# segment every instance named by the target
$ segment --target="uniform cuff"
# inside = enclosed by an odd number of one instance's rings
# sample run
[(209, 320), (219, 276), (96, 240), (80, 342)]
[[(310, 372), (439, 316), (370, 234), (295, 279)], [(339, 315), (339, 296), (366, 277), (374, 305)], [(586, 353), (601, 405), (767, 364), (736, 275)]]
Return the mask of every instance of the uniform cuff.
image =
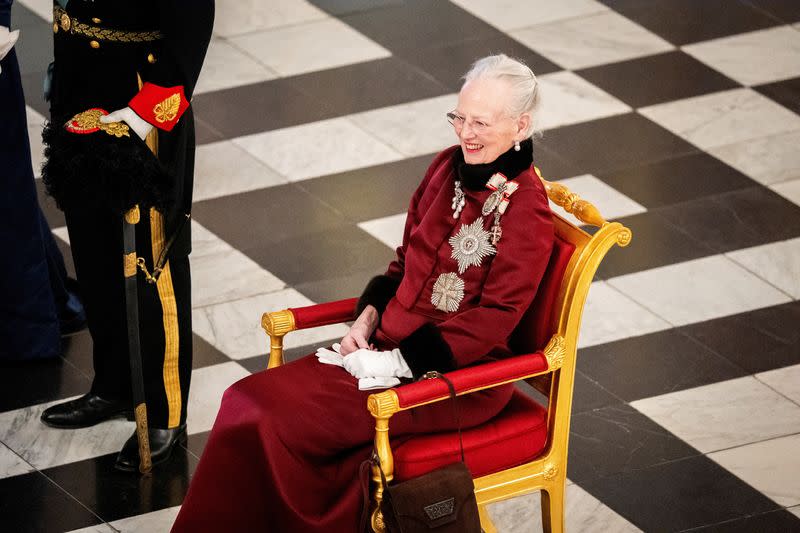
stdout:
[(457, 366), (452, 351), (436, 326), (431, 323), (426, 323), (416, 330), (399, 344), (400, 350), (415, 379), (422, 377), (426, 372), (435, 371), (443, 373), (455, 370)]
[(382, 314), (392, 297), (394, 297), (400, 284), (400, 281), (386, 275), (380, 275), (372, 278), (363, 292), (358, 301), (356, 311), (356, 316), (360, 315), (367, 305), (372, 305), (377, 309), (379, 314)]
[(128, 104), (141, 118), (158, 128), (170, 132), (189, 106), (183, 86), (163, 87), (147, 82)]

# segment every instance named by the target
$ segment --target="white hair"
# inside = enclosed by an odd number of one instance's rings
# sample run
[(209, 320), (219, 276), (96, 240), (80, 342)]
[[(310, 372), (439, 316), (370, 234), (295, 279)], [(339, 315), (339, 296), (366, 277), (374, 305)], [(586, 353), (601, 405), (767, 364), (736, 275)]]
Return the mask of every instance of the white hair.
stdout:
[(526, 137), (532, 137), (539, 133), (535, 116), (540, 104), (540, 96), (538, 80), (530, 68), (520, 61), (503, 54), (498, 54), (485, 57), (476, 61), (464, 76), (465, 84), (476, 79), (496, 79), (505, 80), (511, 88), (511, 96), (507, 111), (510, 116), (516, 118), (526, 113), (530, 116), (530, 124), (526, 133)]

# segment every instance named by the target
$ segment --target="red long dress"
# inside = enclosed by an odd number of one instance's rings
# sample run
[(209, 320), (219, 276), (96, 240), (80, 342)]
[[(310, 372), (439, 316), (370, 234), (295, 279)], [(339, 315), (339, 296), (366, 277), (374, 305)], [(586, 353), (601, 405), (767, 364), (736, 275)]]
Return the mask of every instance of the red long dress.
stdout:
[[(296, 532), (317, 531), (349, 533), (358, 531), (362, 497), (358, 466), (369, 456), (374, 436), (374, 420), (365, 407), (370, 391), (358, 391), (357, 380), (341, 368), (320, 363), (313, 354), (282, 366), (250, 376), (231, 386), (224, 395), (218, 416), (174, 527), (173, 532), (228, 532), (249, 531)], [(491, 191), (482, 185), (463, 189), (467, 200), (459, 218), (454, 220), (451, 204), (456, 176), (453, 147), (437, 156), (411, 201), (402, 244), (384, 277), (396, 283), (373, 339), (382, 348), (399, 347), (416, 377), (427, 370), (445, 371), (510, 353), (506, 341), (533, 298), (549, 257), (553, 239), (552, 220), (544, 189), (529, 164), (514, 180), (518, 185), (500, 222), (503, 232), (495, 253), (458, 275), (464, 282), (464, 296), (455, 312), (437, 310), (430, 298), (439, 275), (459, 271), (449, 239), (481, 216), (481, 208)], [(390, 435), (399, 441), (410, 434), (455, 429), (451, 404), (444, 402), (397, 413), (390, 419)], [(508, 402), (512, 388), (507, 386), (458, 398), (462, 427), (476, 426), (497, 414)], [(428, 340), (448, 353), (416, 349)], [(484, 229), (489, 230), (494, 217), (484, 216)]]

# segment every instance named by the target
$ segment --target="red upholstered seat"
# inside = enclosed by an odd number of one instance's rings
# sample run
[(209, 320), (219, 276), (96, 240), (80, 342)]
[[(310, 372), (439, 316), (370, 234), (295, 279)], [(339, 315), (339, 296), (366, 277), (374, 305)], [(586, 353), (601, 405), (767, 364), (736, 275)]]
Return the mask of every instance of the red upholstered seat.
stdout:
[[(462, 431), (466, 462), (473, 476), (478, 477), (506, 469), (532, 460), (542, 452), (547, 440), (547, 413), (546, 409), (516, 389), (509, 403), (501, 413), (483, 425)], [(460, 461), (460, 450), (457, 432), (448, 432), (415, 437), (393, 446), (395, 465), (395, 480), (400, 481), (420, 475), (436, 468)]]

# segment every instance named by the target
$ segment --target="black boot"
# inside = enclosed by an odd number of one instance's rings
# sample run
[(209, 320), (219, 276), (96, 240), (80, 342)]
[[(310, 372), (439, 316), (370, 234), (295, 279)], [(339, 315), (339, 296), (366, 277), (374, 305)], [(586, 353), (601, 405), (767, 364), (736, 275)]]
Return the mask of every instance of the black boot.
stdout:
[(129, 401), (121, 400), (107, 400), (93, 393), (88, 393), (82, 397), (49, 407), (41, 414), (41, 420), (44, 424), (54, 428), (71, 429), (89, 427), (110, 419), (123, 416), (133, 421), (133, 412)]
[[(165, 462), (169, 457), (177, 444), (186, 444), (187, 440), (186, 425), (184, 424), (172, 429), (148, 428), (152, 466)], [(138, 472), (140, 460), (137, 435), (135, 431), (132, 436), (126, 441), (115, 462), (115, 469), (127, 472)]]

